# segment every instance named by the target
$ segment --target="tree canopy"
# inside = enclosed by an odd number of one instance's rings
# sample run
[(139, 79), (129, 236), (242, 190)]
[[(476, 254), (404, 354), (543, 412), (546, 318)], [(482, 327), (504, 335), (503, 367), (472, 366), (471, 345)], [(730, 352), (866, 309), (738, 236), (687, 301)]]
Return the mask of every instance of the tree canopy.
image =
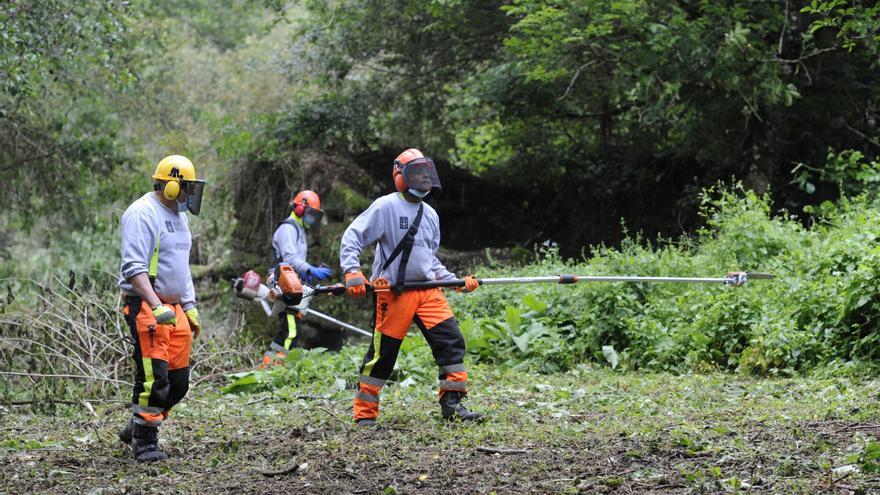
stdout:
[[(878, 126), (878, 6), (873, 2), (835, 0), (793, 1), (519, 0), (437, 0), (254, 2), (227, 0), (154, 4), (147, 2), (9, 2), (2, 7), (2, 59), (0, 63), (0, 130), (4, 135), (0, 167), (11, 184), (0, 197), (26, 219), (29, 212), (55, 212), (80, 221), (86, 208), (70, 208), (96, 197), (106, 202), (131, 195), (132, 176), (164, 150), (197, 148), (218, 178), (250, 174), (253, 166), (289, 177), (284, 188), (312, 181), (302, 158), (317, 153), (348, 159), (372, 175), (403, 147), (418, 146), (455, 171), (455, 180), (496, 191), (498, 211), (517, 212), (511, 221), (524, 226), (514, 239), (480, 239), (474, 243), (516, 244), (553, 237), (574, 253), (585, 245), (619, 238), (620, 217), (637, 229), (671, 235), (696, 228), (696, 192), (716, 181), (736, 177), (760, 191), (769, 185), (779, 204), (798, 211), (803, 204), (837, 195), (839, 185), (821, 172), (851, 160), (836, 158), (844, 152), (870, 163), (880, 150)], [(344, 185), (367, 196), (373, 193), (359, 179)], [(231, 192), (236, 181), (222, 179), (217, 190)], [(469, 200), (451, 193), (447, 200), (464, 206)], [(567, 214), (572, 210), (590, 212), (587, 221)], [(217, 194), (218, 201), (232, 201), (236, 194)]]

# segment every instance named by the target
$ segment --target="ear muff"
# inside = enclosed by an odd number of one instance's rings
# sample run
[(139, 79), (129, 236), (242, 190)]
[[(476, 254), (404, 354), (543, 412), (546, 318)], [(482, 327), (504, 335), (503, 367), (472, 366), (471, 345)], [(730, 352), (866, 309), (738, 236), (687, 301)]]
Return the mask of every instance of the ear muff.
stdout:
[(402, 173), (400, 169), (400, 163), (395, 159), (393, 170), (393, 178), (396, 190), (401, 193), (406, 191), (408, 188), (405, 178)]
[(294, 210), (295, 215), (301, 218), (303, 217), (305, 213), (305, 209), (306, 205), (304, 204), (297, 204), (299, 205), (295, 205)]
[(168, 200), (176, 200), (180, 193), (180, 182), (171, 180), (166, 182), (163, 188), (163, 193), (164, 197)]

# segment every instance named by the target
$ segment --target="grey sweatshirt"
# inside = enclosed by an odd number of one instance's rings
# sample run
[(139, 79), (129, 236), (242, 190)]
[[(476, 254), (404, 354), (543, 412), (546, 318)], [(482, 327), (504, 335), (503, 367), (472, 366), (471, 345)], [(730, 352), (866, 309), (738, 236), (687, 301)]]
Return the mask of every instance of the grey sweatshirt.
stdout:
[[(387, 258), (405, 235), (418, 212), (419, 204), (410, 203), (404, 199), (401, 193), (393, 193), (377, 199), (353, 221), (343, 234), (340, 250), (340, 264), (344, 274), (351, 269), (360, 268), (359, 256), (366, 247), (377, 244), (370, 280), (382, 277), (387, 278), (392, 285), (396, 283), (398, 269), (402, 255), (398, 255), (385, 272), (380, 270)], [(406, 269), (405, 280), (409, 282), (452, 279), (456, 277), (435, 257), (440, 243), (439, 219), (435, 210), (424, 202), (424, 210)]]
[(122, 258), (120, 272), (119, 286), (124, 294), (131, 296), (137, 295), (128, 280), (139, 273), (149, 273), (149, 264), (155, 250), (158, 236), (159, 245), (158, 268), (154, 286), (155, 292), (163, 302), (173, 304), (180, 303), (185, 311), (196, 306), (194, 287), (189, 267), (189, 258), (192, 241), (186, 214), (170, 210), (156, 198), (153, 192), (146, 194), (130, 205), (122, 216), (120, 229), (122, 242), (121, 251)]
[[(305, 275), (309, 266), (306, 261), (307, 251), (308, 247), (306, 233), (301, 221), (296, 221), (295, 226), (288, 223), (283, 223), (277, 227), (273, 235), (272, 243), (277, 261), (279, 259), (283, 262), (289, 264), (301, 277)], [(291, 218), (297, 220), (292, 214)]]

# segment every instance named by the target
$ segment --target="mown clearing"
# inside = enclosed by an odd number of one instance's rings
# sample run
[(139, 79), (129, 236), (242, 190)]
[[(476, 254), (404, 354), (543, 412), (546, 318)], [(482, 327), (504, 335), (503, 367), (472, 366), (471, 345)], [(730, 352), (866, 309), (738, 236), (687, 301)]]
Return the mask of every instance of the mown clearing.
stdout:
[(876, 443), (880, 435), (880, 406), (877, 395), (878, 381), (842, 378), (745, 379), (731, 375), (676, 376), (664, 374), (619, 373), (581, 368), (566, 374), (550, 376), (474, 367), (471, 406), (490, 415), (492, 420), (479, 425), (449, 425), (440, 421), (434, 394), (425, 386), (390, 386), (383, 396), (383, 412), (378, 430), (355, 430), (350, 420), (351, 390), (320, 396), (298, 396), (294, 388), (249, 395), (219, 395), (215, 385), (199, 384), (162, 430), (163, 448), (174, 457), (167, 463), (138, 466), (116, 438), (116, 430), (128, 416), (122, 403), (97, 405), (93, 414), (81, 406), (59, 405), (53, 415), (25, 406), (5, 406), (0, 434), (0, 492), (109, 493), (153, 492), (338, 493), (718, 493), (729, 492), (806, 493), (876, 493), (880, 488)]

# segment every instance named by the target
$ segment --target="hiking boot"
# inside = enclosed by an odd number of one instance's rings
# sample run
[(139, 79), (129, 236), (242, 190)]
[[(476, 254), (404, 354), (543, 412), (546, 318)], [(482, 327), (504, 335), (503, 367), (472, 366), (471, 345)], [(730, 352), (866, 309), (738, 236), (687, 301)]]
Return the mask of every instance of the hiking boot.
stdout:
[(133, 430), (132, 441), (131, 445), (135, 459), (140, 462), (148, 462), (159, 461), (167, 459), (168, 455), (161, 451), (158, 444), (158, 427), (151, 427), (133, 423)]
[(440, 399), (442, 418), (452, 421), (456, 420), (463, 421), (479, 421), (483, 419), (483, 415), (475, 412), (469, 411), (466, 407), (461, 404), (461, 400), (464, 395), (462, 392), (452, 391), (446, 391)]
[(377, 423), (375, 418), (361, 418), (356, 420), (355, 426), (359, 428), (364, 428), (375, 427)]
[(118, 433), (118, 437), (122, 443), (131, 446), (132, 439), (133, 435), (133, 428), (134, 422), (131, 418), (122, 429)]

